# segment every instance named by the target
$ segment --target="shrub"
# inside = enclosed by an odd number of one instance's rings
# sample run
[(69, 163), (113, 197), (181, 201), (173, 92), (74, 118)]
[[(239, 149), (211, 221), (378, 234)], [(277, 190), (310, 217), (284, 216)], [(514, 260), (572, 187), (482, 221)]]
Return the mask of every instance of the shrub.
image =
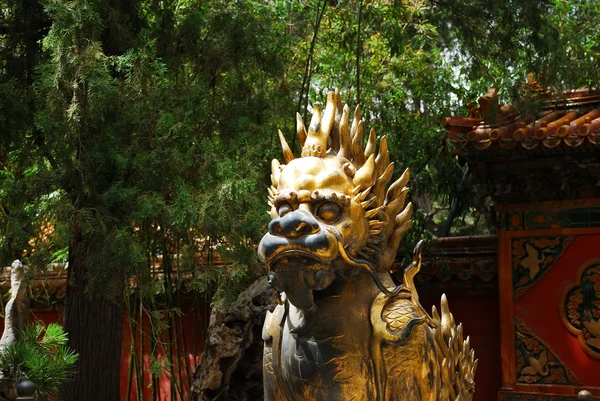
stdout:
[(50, 323), (47, 327), (40, 321), (27, 325), (18, 335), (18, 340), (14, 343), (8, 345), (0, 355), (0, 370), (5, 378), (12, 379), (16, 384), (24, 380), (29, 380), (35, 384), (37, 394), (42, 400), (46, 400), (57, 393), (62, 384), (69, 380), (74, 372), (74, 366), (79, 356), (65, 345), (69, 339), (60, 324)]

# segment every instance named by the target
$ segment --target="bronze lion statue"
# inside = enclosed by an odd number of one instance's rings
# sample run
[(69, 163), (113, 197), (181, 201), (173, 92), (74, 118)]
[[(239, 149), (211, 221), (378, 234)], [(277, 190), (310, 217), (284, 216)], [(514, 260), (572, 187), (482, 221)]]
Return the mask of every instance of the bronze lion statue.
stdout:
[(297, 115), (297, 134), (302, 147), (301, 157), (295, 158), (280, 131), (285, 164), (273, 160), (269, 200), (271, 221), (258, 249), (259, 258), (265, 263), (278, 305), (266, 318), (263, 330), (264, 348), (263, 368), (265, 401), (353, 401), (445, 401), (470, 400), (474, 391), (474, 375), (477, 363), (468, 338), (463, 341), (462, 326), (455, 324), (444, 295), (439, 314), (434, 306), (431, 316), (421, 307), (413, 279), (421, 265), (421, 242), (416, 246), (412, 263), (405, 269), (403, 283), (396, 286), (388, 272), (395, 258), (400, 240), (409, 228), (413, 209), (411, 203), (405, 204), (409, 174), (408, 170), (389, 186), (395, 164), (390, 163), (386, 137), (381, 137), (378, 153), (376, 132), (371, 130), (363, 149), (364, 127), (358, 106), (351, 122), (349, 106), (343, 106), (338, 90), (328, 94), (324, 111), (317, 104), (307, 131), (301, 117)]

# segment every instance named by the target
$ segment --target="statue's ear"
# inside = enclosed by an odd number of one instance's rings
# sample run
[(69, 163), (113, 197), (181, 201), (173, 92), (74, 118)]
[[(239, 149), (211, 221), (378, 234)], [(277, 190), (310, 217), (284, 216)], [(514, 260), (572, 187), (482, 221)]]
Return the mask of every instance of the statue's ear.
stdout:
[(354, 177), (353, 182), (356, 191), (362, 191), (374, 185), (375, 181), (375, 157), (372, 153), (360, 169), (358, 169)]

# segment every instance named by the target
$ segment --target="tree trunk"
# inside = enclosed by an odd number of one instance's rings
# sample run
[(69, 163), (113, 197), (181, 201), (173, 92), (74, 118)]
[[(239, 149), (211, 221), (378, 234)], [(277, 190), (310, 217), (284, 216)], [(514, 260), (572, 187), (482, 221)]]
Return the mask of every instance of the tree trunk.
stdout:
[(122, 333), (122, 300), (109, 300), (103, 292), (95, 291), (88, 294), (86, 290), (91, 267), (89, 261), (95, 243), (93, 239), (76, 235), (70, 246), (67, 290), (66, 294), (64, 316), (64, 327), (69, 337), (69, 346), (79, 354), (79, 358), (74, 379), (64, 386), (60, 397), (60, 401), (120, 401), (120, 372)]

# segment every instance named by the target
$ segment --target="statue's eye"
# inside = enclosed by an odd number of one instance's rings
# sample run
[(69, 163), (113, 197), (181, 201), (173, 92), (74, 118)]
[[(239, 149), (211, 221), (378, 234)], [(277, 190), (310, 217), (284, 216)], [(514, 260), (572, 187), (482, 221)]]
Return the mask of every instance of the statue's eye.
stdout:
[(326, 222), (332, 222), (338, 219), (341, 214), (342, 210), (341, 206), (335, 203), (329, 202), (325, 202), (320, 205), (317, 210), (317, 217), (322, 220)]
[(278, 210), (279, 217), (282, 217), (293, 210), (291, 206), (287, 203), (281, 203), (283, 204), (279, 205)]

